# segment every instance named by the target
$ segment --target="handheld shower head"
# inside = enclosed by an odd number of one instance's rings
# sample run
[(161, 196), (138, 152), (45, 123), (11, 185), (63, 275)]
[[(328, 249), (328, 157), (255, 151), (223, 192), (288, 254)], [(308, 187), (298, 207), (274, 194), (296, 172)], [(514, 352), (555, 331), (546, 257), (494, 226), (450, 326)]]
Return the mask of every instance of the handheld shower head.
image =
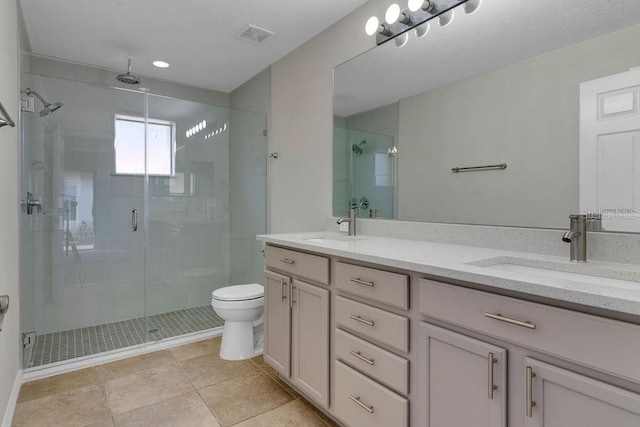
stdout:
[(37, 97), (43, 104), (43, 109), (39, 113), (39, 117), (44, 117), (56, 111), (62, 107), (63, 103), (60, 102), (50, 103), (43, 98), (39, 93), (35, 91), (30, 88), (26, 88), (23, 92), (27, 95), (33, 95)]
[(141, 80), (136, 76), (132, 74), (131, 73), (131, 68), (132, 58), (128, 58), (128, 69), (127, 73), (118, 75), (117, 80), (121, 82), (126, 84), (135, 85), (140, 84)]

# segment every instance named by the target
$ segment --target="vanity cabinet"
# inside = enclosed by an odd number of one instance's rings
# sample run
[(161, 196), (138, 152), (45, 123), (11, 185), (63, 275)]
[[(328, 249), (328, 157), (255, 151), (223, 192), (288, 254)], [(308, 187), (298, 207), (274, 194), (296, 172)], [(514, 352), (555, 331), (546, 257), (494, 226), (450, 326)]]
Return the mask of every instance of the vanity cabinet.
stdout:
[[(559, 366), (538, 360), (529, 353), (550, 355), (577, 370), (583, 366), (637, 382), (640, 377), (636, 348), (640, 345), (640, 327), (636, 325), (443, 283), (422, 279), (420, 283), (420, 310), (424, 315), (463, 327), (471, 334), (479, 332), (502, 342), (524, 356), (506, 357), (506, 350), (460, 333), (422, 322), (420, 326), (420, 360), (424, 367), (421, 399), (425, 406), (421, 415), (430, 427), (457, 425), (506, 426), (505, 411), (511, 413), (511, 419), (526, 427), (572, 427), (613, 425), (623, 427), (640, 426), (640, 395)], [(611, 353), (614, 348), (626, 348), (624, 353)], [(505, 381), (507, 376), (512, 378), (509, 390)], [(497, 362), (492, 366), (491, 357)], [(496, 387), (491, 397), (492, 386)]]
[(420, 339), (420, 362), (424, 367), (424, 379), (428, 385), (426, 389), (422, 409), (426, 427), (462, 426), (489, 427), (507, 427), (507, 364), (506, 349), (441, 328), (422, 322), (419, 329)]
[(329, 290), (303, 279), (311, 278), (321, 283), (328, 283), (328, 258), (272, 247), (266, 247), (265, 251), (266, 267), (281, 270), (284, 274), (269, 270), (265, 271), (265, 318), (264, 358), (278, 373), (288, 379), (302, 391), (324, 407), (329, 406)]
[(530, 358), (526, 358), (527, 391), (525, 404), (526, 410), (526, 427), (602, 426), (629, 427), (635, 427), (640, 426), (640, 397), (636, 394), (591, 378)]

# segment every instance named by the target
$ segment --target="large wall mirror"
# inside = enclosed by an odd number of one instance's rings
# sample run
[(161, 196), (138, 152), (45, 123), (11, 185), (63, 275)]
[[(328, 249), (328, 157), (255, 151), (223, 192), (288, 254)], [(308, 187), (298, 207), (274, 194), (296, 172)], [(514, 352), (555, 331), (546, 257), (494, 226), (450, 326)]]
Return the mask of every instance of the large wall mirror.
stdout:
[[(534, 1), (482, 0), (481, 8), (469, 16), (456, 9), (454, 20), (444, 28), (434, 19), (426, 36), (419, 39), (412, 29), (407, 44), (400, 48), (391, 40), (335, 68), (333, 209), (336, 216), (352, 206), (360, 209), (360, 217), (379, 217), (421, 221), (533, 227), (566, 228), (571, 213), (589, 213), (605, 231), (640, 232), (640, 35), (640, 0), (538, 0)], [(452, 169), (506, 164), (506, 168), (499, 167), (456, 172)]]

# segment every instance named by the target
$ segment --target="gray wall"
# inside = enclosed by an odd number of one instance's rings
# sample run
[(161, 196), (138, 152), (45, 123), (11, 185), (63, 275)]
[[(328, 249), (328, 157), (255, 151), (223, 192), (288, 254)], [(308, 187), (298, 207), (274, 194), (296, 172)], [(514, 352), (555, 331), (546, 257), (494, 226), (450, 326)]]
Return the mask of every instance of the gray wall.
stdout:
[[(568, 215), (579, 208), (579, 83), (625, 71), (640, 64), (640, 53), (637, 42), (640, 38), (640, 25), (521, 62), (463, 81), (400, 101), (400, 133), (398, 217), (405, 220), (547, 227), (558, 228), (566, 226)], [(451, 167), (503, 163), (508, 162), (507, 170), (478, 173), (452, 174)]]
[(274, 64), (271, 70), (271, 124), (269, 142), (271, 151), (280, 152), (280, 159), (271, 162), (270, 224), (272, 232), (289, 232), (305, 230), (318, 230), (324, 228), (326, 218), (331, 215), (332, 197), (333, 79), (333, 67), (375, 46), (375, 39), (366, 35), (363, 29), (368, 17), (382, 14), (389, 4), (380, 0), (372, 0)]
[[(18, 233), (19, 227), (18, 214), (19, 208), (18, 193), (18, 126), (11, 128), (7, 126), (0, 128), (0, 144), (2, 151), (0, 158), (0, 197), (4, 207), (0, 212), (0, 295), (8, 294), (10, 298), (10, 309), (4, 319), (3, 329), (0, 333), (0, 420), (4, 420), (13, 384), (19, 369), (20, 336), (19, 315), (19, 271), (18, 254), (19, 238)], [(0, 100), (13, 120), (17, 122), (19, 115), (18, 109), (19, 101), (18, 73), (19, 69), (18, 6), (16, 0), (0, 0), (0, 83)]]

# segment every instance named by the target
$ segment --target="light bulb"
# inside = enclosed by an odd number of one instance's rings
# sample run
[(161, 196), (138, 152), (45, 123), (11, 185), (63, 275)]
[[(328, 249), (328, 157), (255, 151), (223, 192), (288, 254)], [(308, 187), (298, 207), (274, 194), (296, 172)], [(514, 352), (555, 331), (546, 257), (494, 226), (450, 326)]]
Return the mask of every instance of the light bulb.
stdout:
[(472, 14), (478, 10), (480, 8), (481, 4), (481, 0), (468, 0), (464, 5), (464, 10), (466, 14)]
[(377, 17), (375, 16), (371, 16), (367, 21), (365, 26), (365, 30), (366, 34), (370, 36), (376, 33), (379, 25), (379, 21)]
[(445, 13), (444, 13), (439, 16), (439, 24), (441, 27), (445, 27), (451, 23), (453, 21), (454, 17), (454, 12), (455, 11), (451, 10)]
[(417, 37), (421, 38), (426, 36), (428, 33), (430, 29), (430, 24), (431, 23), (427, 22), (415, 28), (415, 33)]
[(202, 120), (204, 121), (201, 123), (203, 123), (203, 127), (206, 128), (207, 124), (206, 120)]
[(397, 47), (402, 47), (406, 45), (408, 41), (408, 33), (406, 32), (401, 34), (394, 39), (394, 41)]
[(385, 14), (385, 19), (387, 23), (391, 24), (395, 23), (398, 19), (401, 11), (399, 5), (394, 3), (394, 4), (390, 5), (387, 10)]
[(408, 9), (413, 12), (420, 10), (422, 6), (423, 2), (423, 0), (408, 0)]

